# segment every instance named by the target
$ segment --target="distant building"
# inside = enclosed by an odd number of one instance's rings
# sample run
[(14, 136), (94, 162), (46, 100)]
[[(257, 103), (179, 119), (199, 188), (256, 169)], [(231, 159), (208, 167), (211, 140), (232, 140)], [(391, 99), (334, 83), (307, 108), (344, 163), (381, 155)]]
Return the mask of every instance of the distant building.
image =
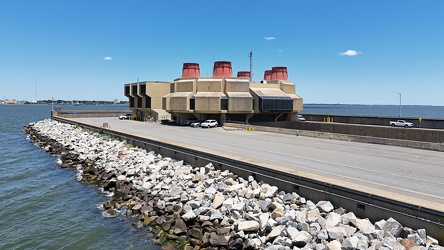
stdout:
[(236, 78), (232, 76), (231, 62), (219, 61), (214, 63), (213, 77), (201, 77), (198, 63), (184, 63), (182, 71), (182, 77), (170, 82), (152, 82), (148, 81), (124, 84), (124, 94), (129, 100), (129, 108), (141, 119), (152, 117), (157, 120), (176, 120), (179, 124), (188, 119), (204, 120), (209, 119), (216, 119), (222, 124), (227, 121), (249, 122), (260, 121), (291, 120), (293, 116), (302, 110), (303, 102), (302, 98), (296, 95), (294, 84), (288, 80), (286, 67), (274, 67), (270, 70), (266, 70), (264, 74), (264, 80), (260, 82), (250, 82), (250, 71), (239, 71)]
[(114, 99), (113, 103), (115, 104), (119, 104), (119, 100), (118, 99)]
[(16, 99), (11, 99), (13, 100), (7, 99), (5, 99), (3, 103), (6, 104), (17, 104), (18, 103)]

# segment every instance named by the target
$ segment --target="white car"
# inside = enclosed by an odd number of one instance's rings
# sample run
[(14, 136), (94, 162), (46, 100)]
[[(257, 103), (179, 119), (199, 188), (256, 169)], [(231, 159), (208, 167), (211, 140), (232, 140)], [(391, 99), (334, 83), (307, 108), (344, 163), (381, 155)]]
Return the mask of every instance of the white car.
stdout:
[(131, 118), (132, 114), (128, 113), (127, 114), (121, 115), (119, 117), (120, 121), (121, 120), (127, 119), (127, 120)]
[(297, 117), (297, 121), (306, 121), (306, 120), (302, 115), (298, 115)]
[(207, 120), (199, 125), (201, 126), (199, 127), (205, 128), (216, 127), (218, 126), (218, 122), (215, 120)]

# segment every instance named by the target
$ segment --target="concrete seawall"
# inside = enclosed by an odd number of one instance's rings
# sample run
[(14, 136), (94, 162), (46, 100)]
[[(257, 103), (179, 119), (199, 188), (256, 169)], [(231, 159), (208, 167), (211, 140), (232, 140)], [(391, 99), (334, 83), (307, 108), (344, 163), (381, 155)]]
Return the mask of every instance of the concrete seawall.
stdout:
[(132, 111), (128, 110), (57, 110), (53, 111), (53, 116), (58, 116), (66, 118), (82, 118), (101, 117), (117, 117), (124, 114), (128, 113), (132, 113)]
[(348, 115), (317, 114), (303, 114), (307, 121), (322, 122), (329, 120), (336, 123), (357, 124), (375, 125), (382, 126), (388, 126), (390, 121), (395, 121), (401, 119), (406, 120), (413, 123), (416, 128), (444, 129), (444, 119), (421, 118), (419, 117), (388, 117), (370, 116)]
[(248, 127), (253, 127), (257, 130), (280, 133), (308, 136), (323, 138), (344, 140), (379, 144), (408, 147), (422, 149), (444, 151), (444, 130), (433, 129), (403, 128), (398, 128), (386, 126), (351, 124), (347, 124), (327, 122), (304, 122), (282, 121), (280, 122), (266, 122), (249, 125), (228, 123), (223, 126), (237, 127), (244, 129)]

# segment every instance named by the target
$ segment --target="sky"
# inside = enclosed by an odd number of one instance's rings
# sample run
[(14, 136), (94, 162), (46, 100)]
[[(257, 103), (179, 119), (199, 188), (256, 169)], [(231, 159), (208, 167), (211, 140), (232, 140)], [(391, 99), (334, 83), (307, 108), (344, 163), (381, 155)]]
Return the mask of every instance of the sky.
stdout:
[(181, 76), (183, 62), (200, 63), (201, 76), (211, 76), (214, 61), (231, 61), (233, 73), (250, 70), (249, 52), (253, 51), (253, 81), (263, 80), (265, 70), (278, 66), (287, 66), (289, 80), (296, 84), (296, 94), (302, 97), (305, 103), (398, 105), (400, 101), (406, 105), (444, 105), (444, 0), (290, 0), (286, 1), (240, 0), (213, 1), (209, 0), (65, 0), (0, 0), (0, 99), (35, 100), (53, 99), (74, 100), (128, 100), (123, 94), (124, 84), (140, 81), (172, 81)]

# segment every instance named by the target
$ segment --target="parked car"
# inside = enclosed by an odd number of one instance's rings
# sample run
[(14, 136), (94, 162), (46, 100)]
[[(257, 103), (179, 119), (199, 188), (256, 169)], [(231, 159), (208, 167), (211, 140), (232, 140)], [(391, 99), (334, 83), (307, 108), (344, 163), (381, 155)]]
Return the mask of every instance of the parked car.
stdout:
[(404, 120), (399, 120), (395, 122), (394, 121), (390, 121), (390, 126), (404, 127), (408, 128), (409, 127), (413, 127), (413, 123), (408, 122)]
[(196, 122), (191, 122), (190, 127), (200, 127), (201, 123), (201, 121), (194, 121)]
[(119, 118), (121, 120), (127, 119), (127, 120), (131, 118), (132, 114), (130, 113), (126, 113), (128, 114), (120, 115)]
[(207, 120), (199, 125), (201, 126), (199, 127), (205, 128), (216, 127), (218, 126), (218, 122), (215, 120)]
[(182, 125), (186, 126), (190, 126), (192, 124), (190, 123), (197, 122), (197, 120), (193, 120), (195, 119), (191, 120), (184, 120), (182, 124)]
[(297, 121), (306, 121), (306, 120), (302, 115), (298, 115), (297, 117)]

